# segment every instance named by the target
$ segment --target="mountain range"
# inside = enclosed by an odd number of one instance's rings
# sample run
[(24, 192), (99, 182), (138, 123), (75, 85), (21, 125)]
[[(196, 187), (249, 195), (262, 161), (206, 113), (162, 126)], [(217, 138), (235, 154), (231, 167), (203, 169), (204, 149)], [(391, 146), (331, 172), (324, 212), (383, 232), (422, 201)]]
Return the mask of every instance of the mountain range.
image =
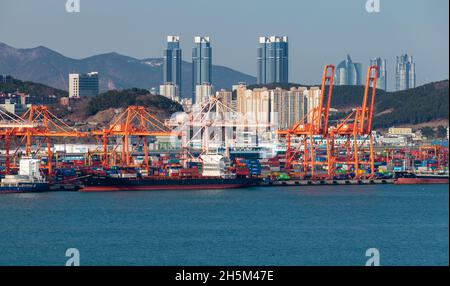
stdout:
[[(38, 82), (63, 90), (68, 90), (68, 73), (83, 73), (93, 71), (99, 71), (99, 83), (101, 92), (114, 89), (139, 88), (150, 89), (154, 87), (158, 88), (163, 81), (163, 58), (138, 59), (112, 52), (93, 56), (82, 59), (74, 59), (65, 56), (44, 46), (26, 49), (17, 49), (0, 42), (0, 74), (8, 74), (20, 80)], [(256, 78), (224, 66), (213, 65), (212, 70), (213, 84), (215, 89), (225, 88), (230, 89), (232, 85), (242, 81), (252, 85), (256, 82)], [(184, 97), (190, 97), (192, 88), (192, 73), (191, 62), (182, 61), (182, 88)]]

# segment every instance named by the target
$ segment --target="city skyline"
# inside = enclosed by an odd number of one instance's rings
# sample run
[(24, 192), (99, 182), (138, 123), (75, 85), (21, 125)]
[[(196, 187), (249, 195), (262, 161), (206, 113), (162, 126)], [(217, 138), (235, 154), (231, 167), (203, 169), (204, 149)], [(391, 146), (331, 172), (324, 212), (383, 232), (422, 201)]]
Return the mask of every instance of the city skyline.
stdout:
[[(202, 0), (178, 1), (174, 5), (159, 1), (129, 5), (119, 1), (81, 1), (81, 13), (66, 13), (64, 3), (58, 4), (44, 0), (37, 3), (22, 0), (12, 1), (5, 0), (0, 5), (0, 27), (1, 41), (18, 48), (28, 48), (44, 45), (72, 58), (85, 58), (96, 54), (114, 52), (138, 58), (152, 58), (161, 57), (161, 50), (165, 47), (162, 40), (167, 35), (175, 34), (185, 39), (182, 48), (188, 51), (193, 47), (192, 38), (199, 34), (209, 35), (214, 41), (215, 50), (214, 64), (226, 66), (251, 75), (256, 75), (255, 44), (259, 35), (281, 34), (290, 37), (290, 81), (317, 85), (317, 79), (314, 75), (320, 72), (322, 65), (330, 63), (337, 64), (343, 55), (350, 54), (355, 61), (364, 63), (365, 68), (370, 58), (379, 57), (387, 60), (388, 90), (395, 90), (395, 56), (406, 53), (414, 55), (419, 72), (416, 81), (416, 86), (448, 78), (448, 1), (439, 0), (427, 1), (382, 1), (381, 13), (367, 13), (364, 0), (336, 1), (281, 1), (280, 5), (290, 5), (291, 9), (284, 11), (285, 16), (276, 21), (259, 21), (255, 23), (256, 18), (249, 13), (257, 8), (259, 15), (272, 12), (269, 5), (256, 1), (217, 3)], [(168, 21), (163, 18), (165, 9), (173, 10), (172, 20)], [(104, 15), (127, 17), (127, 22), (118, 22)], [(322, 25), (319, 20), (325, 16), (333, 25)], [(17, 14), (23, 15), (21, 22), (14, 21)], [(301, 17), (297, 17), (298, 11), (305, 11)], [(235, 15), (233, 22), (227, 15)], [(8, 28), (10, 23), (14, 23), (14, 29)], [(78, 45), (80, 41), (88, 44)], [(233, 9), (239, 4), (240, 9)], [(62, 25), (54, 25), (55, 21)]]

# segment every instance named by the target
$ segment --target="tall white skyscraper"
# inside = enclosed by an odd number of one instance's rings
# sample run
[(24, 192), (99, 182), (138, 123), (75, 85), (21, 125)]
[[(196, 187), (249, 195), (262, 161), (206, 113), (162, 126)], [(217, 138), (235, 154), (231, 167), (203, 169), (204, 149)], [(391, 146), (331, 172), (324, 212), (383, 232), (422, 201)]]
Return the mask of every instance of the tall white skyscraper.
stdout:
[(416, 82), (415, 63), (412, 56), (409, 56), (406, 54), (397, 57), (396, 70), (396, 90), (399, 91), (414, 88), (416, 87)]
[(382, 58), (378, 57), (371, 60), (370, 61), (370, 65), (377, 66), (378, 68), (377, 87), (378, 89), (387, 90), (387, 79), (386, 60), (384, 59), (380, 59)]

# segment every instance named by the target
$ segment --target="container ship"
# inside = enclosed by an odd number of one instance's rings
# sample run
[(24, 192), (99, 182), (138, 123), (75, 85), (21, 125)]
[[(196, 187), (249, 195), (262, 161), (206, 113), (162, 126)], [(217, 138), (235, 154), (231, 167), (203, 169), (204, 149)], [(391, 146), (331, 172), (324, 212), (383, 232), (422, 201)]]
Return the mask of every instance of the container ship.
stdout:
[(41, 192), (45, 192), (50, 190), (50, 184), (41, 176), (39, 168), (40, 160), (29, 158), (22, 158), (20, 161), (19, 174), (15, 175), (7, 175), (1, 180), (0, 187), (0, 193), (20, 193)]
[(177, 162), (168, 162), (165, 171), (157, 175), (151, 175), (143, 173), (138, 169), (127, 167), (120, 167), (116, 166), (108, 169), (99, 169), (89, 175), (85, 175), (82, 180), (83, 186), (79, 191), (84, 192), (111, 191), (134, 191), (157, 190), (193, 190), (216, 189), (227, 189), (253, 186), (259, 184), (259, 177), (251, 175), (251, 171), (242, 172), (242, 170), (236, 170), (230, 167), (222, 155), (209, 155), (202, 157), (201, 164), (199, 161), (196, 166), (190, 165), (189, 168), (184, 168)]
[(129, 191), (162, 190), (193, 190), (216, 189), (224, 189), (237, 188), (251, 186), (258, 184), (259, 179), (255, 178), (215, 178), (211, 177), (193, 178), (166, 178), (148, 177), (126, 178), (107, 177), (89, 177), (83, 180), (85, 186), (79, 190), (82, 192), (115, 191)]
[(408, 172), (396, 172), (395, 175), (394, 184), (449, 184), (449, 175), (447, 174), (419, 174)]

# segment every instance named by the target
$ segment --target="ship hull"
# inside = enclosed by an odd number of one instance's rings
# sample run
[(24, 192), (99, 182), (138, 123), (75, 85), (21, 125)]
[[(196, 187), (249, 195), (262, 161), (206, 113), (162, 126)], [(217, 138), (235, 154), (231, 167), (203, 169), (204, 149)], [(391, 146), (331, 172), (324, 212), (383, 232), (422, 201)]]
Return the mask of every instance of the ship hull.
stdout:
[(114, 178), (91, 178), (84, 181), (84, 187), (79, 190), (81, 192), (97, 192), (120, 191), (140, 191), (163, 190), (201, 190), (224, 189), (241, 188), (256, 185), (259, 181), (256, 179), (206, 179), (136, 179)]
[(35, 193), (46, 192), (50, 191), (49, 186), (49, 184), (45, 183), (36, 183), (32, 184), (29, 184), (17, 186), (0, 186), (0, 194), (13, 193)]
[(396, 178), (398, 179), (394, 180), (394, 184), (449, 184), (449, 179), (448, 177), (444, 178), (422, 178), (419, 177), (415, 178)]

